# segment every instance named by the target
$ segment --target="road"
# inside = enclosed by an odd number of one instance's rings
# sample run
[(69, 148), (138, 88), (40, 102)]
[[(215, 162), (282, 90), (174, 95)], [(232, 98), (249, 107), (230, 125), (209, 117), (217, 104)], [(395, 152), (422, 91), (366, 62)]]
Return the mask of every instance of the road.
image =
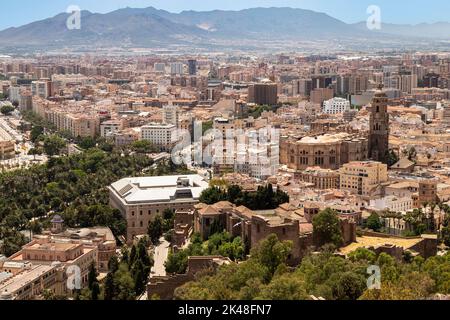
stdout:
[(155, 248), (154, 259), (154, 265), (151, 271), (151, 273), (150, 277), (159, 276), (166, 276), (165, 266), (164, 265), (168, 257), (169, 252), (170, 248), (170, 243), (168, 242), (163, 238), (160, 239), (160, 244)]

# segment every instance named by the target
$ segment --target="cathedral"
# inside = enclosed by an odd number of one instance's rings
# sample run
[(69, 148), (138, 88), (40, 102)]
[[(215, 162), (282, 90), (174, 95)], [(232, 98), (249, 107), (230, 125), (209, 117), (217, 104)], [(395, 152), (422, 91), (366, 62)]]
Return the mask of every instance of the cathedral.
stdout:
[(369, 133), (369, 158), (374, 161), (378, 161), (387, 164), (388, 160), (389, 146), (389, 116), (387, 108), (388, 106), (388, 99), (386, 94), (382, 91), (383, 86), (379, 85), (379, 90), (375, 93), (370, 110)]

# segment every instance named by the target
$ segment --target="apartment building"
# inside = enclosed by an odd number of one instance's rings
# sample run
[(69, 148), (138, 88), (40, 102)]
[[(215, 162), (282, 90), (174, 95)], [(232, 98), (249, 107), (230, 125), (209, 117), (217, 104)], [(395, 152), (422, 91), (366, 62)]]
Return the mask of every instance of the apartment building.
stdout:
[(332, 99), (324, 101), (323, 112), (327, 114), (342, 114), (346, 111), (350, 111), (350, 102), (346, 99), (336, 97)]
[(51, 96), (51, 82), (49, 81), (33, 81), (31, 84), (31, 88), (32, 94), (33, 96), (37, 96), (41, 98), (46, 99), (50, 96)]
[(13, 137), (0, 125), (0, 160), (4, 160), (13, 158), (15, 155), (15, 141)]
[(109, 121), (102, 122), (100, 126), (100, 136), (103, 137), (111, 137), (118, 133), (123, 129), (123, 125), (122, 121), (116, 120), (107, 120)]
[(362, 162), (357, 161), (346, 164), (339, 170), (340, 174), (340, 189), (342, 190), (349, 191), (350, 193), (366, 197), (370, 197), (381, 193), (381, 184), (382, 184), (388, 181), (387, 165), (379, 162), (368, 161)]
[(177, 140), (177, 127), (172, 124), (149, 124), (141, 127), (141, 140), (146, 140), (159, 147), (164, 151), (169, 151), (176, 144)]
[(179, 121), (179, 111), (177, 106), (171, 105), (165, 105), (167, 106), (163, 106), (163, 123), (166, 124), (170, 124), (175, 126), (178, 127)]
[(266, 82), (268, 83), (259, 83), (250, 85), (248, 89), (248, 103), (254, 103), (260, 105), (276, 105), (278, 102), (278, 87), (276, 83)]
[(319, 167), (312, 167), (297, 173), (296, 176), (298, 179), (304, 182), (313, 184), (315, 189), (339, 189), (339, 172), (333, 170), (327, 169), (322, 169)]

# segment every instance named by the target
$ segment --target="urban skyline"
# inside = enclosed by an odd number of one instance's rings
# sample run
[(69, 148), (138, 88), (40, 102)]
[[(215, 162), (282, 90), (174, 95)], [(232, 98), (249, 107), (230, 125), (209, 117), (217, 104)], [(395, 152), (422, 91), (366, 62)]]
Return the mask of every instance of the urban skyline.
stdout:
[[(382, 24), (389, 7), (399, 16), (428, 7), (439, 13), (438, 4), (404, 8), (380, 0), (380, 6), (349, 2), (348, 17), (365, 17), (360, 24), (348, 24), (326, 14), (293, 8), (256, 8), (240, 11), (185, 12), (173, 13), (152, 8), (127, 8), (103, 14), (86, 13), (73, 6), (70, 12), (17, 28), (0, 31), (0, 308), (9, 301), (46, 301), (56, 306), (61, 301), (110, 302), (133, 301), (136, 308), (161, 309), (167, 316), (217, 319), (226, 316), (280, 318), (281, 309), (297, 312), (300, 300), (317, 311), (316, 301), (372, 301), (405, 300), (450, 300), (450, 23), (410, 26)], [(115, 5), (149, 5), (141, 1), (116, 1), (103, 8), (80, 1), (81, 9), (111, 11)], [(255, 4), (255, 0), (239, 3), (217, 2), (217, 7), (237, 9)], [(200, 1), (189, 4), (189, 9), (202, 10), (214, 7)], [(331, 10), (337, 1), (314, 5), (316, 10)], [(44, 1), (39, 8), (45, 11), (59, 10), (58, 6)], [(32, 18), (8, 2), (8, 9), (26, 19)], [(186, 7), (174, 2), (165, 5), (175, 11)], [(298, 301), (280, 309), (280, 300)], [(439, 15), (423, 12), (430, 21)], [(336, 303), (348, 312), (348, 303)], [(165, 305), (157, 300), (173, 301)]]

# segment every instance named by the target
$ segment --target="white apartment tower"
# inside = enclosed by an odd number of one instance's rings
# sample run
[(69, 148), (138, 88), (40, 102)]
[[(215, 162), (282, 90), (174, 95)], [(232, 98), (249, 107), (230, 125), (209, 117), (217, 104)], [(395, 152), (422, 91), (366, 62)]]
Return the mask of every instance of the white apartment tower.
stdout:
[(179, 114), (178, 107), (173, 105), (165, 105), (167, 106), (163, 106), (163, 123), (166, 124), (171, 124), (177, 127), (178, 129), (179, 119)]
[(324, 102), (323, 112), (326, 114), (342, 114), (346, 111), (350, 110), (350, 102), (346, 99), (337, 97), (329, 100), (325, 101)]

